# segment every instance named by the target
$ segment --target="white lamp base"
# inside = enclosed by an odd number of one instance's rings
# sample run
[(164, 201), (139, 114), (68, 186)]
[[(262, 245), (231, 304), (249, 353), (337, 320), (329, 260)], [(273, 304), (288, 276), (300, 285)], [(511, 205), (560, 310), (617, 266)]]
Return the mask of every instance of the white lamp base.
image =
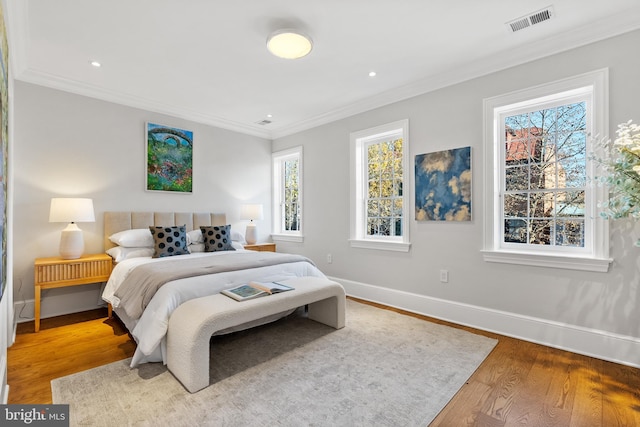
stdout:
[(84, 251), (84, 243), (82, 231), (75, 223), (70, 223), (61, 233), (61, 237), (59, 250), (60, 256), (64, 259), (76, 259), (81, 257)]
[(257, 241), (257, 229), (256, 224), (252, 222), (248, 224), (246, 228), (245, 239), (248, 244), (255, 244)]

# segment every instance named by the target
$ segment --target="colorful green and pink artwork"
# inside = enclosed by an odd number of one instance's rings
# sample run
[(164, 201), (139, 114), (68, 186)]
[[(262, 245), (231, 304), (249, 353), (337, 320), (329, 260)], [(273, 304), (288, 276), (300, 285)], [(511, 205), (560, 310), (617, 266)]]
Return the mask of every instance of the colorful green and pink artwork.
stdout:
[(192, 193), (193, 157), (193, 132), (186, 130), (151, 123), (147, 123), (147, 169), (146, 190), (182, 193)]

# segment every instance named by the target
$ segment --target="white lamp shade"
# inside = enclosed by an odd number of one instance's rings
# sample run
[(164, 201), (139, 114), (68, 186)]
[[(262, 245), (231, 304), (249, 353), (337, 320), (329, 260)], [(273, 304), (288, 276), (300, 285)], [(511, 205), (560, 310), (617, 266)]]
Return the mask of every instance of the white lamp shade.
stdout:
[(95, 222), (95, 217), (92, 199), (84, 198), (52, 198), (51, 200), (49, 222)]
[(241, 206), (240, 219), (243, 220), (263, 220), (263, 204), (245, 204)]

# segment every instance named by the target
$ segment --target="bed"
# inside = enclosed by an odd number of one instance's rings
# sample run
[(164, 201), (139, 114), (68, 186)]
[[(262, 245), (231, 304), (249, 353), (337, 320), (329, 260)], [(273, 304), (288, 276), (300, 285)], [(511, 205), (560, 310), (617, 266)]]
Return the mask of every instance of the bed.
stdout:
[[(131, 362), (131, 367), (150, 362), (167, 362), (166, 351), (166, 337), (170, 316), (177, 307), (189, 300), (219, 293), (223, 289), (245, 283), (250, 280), (267, 281), (278, 281), (296, 277), (310, 276), (325, 278), (324, 274), (308, 259), (297, 255), (250, 251), (244, 250), (241, 243), (243, 237), (228, 227), (225, 214), (218, 213), (138, 212), (105, 212), (104, 217), (105, 250), (114, 258), (115, 266), (102, 294), (102, 299), (111, 305), (115, 314), (121, 319), (137, 343), (137, 347)], [(153, 258), (152, 254), (157, 248), (149, 248), (149, 237), (143, 232), (151, 227), (166, 227), (184, 226), (190, 254)], [(201, 236), (200, 227), (227, 226), (226, 231), (230, 234), (232, 250), (203, 251), (203, 244), (194, 236)], [(276, 320), (291, 312), (287, 311), (219, 332), (220, 334), (248, 328)], [(157, 276), (165, 277), (166, 283), (158, 284), (151, 279)], [(159, 239), (151, 237), (155, 245)], [(140, 240), (144, 233), (144, 242)]]

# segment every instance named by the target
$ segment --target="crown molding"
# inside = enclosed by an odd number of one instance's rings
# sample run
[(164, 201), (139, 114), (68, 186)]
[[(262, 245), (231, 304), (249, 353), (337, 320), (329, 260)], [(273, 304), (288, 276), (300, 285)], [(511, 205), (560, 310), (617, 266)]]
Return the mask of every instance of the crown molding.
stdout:
[(229, 120), (224, 118), (206, 114), (180, 106), (171, 105), (116, 91), (106, 90), (100, 87), (86, 84), (58, 76), (27, 69), (15, 78), (22, 81), (55, 89), (114, 103), (187, 120), (262, 138), (271, 139), (271, 133), (267, 130), (257, 129), (250, 125)]
[(271, 131), (264, 129), (258, 129), (254, 123), (250, 125), (233, 121), (220, 117), (210, 115), (178, 106), (170, 105), (120, 92), (106, 90), (100, 87), (86, 84), (73, 80), (35, 70), (28, 67), (28, 36), (29, 32), (28, 9), (28, 1), (1, 0), (6, 7), (6, 18), (9, 36), (11, 64), (14, 79), (34, 84), (64, 91), (136, 108), (167, 115), (246, 134), (271, 140)]
[[(259, 129), (257, 124), (249, 124), (229, 120), (223, 117), (211, 115), (179, 106), (167, 104), (74, 81), (28, 68), (28, 1), (1, 0), (7, 5), (6, 19), (10, 34), (9, 38), (12, 70), (15, 79), (77, 94), (176, 117), (271, 140), (287, 136), (414, 97), (446, 87), (592, 43), (626, 33), (640, 28), (640, 13), (635, 13), (602, 18), (597, 24), (590, 24), (546, 39), (520, 45), (517, 50), (496, 53), (489, 58), (481, 59), (462, 67), (458, 66), (440, 74), (429, 76), (417, 81), (308, 118), (287, 126)], [(520, 37), (519, 33), (511, 33), (511, 37)]]
[[(541, 41), (537, 41), (518, 46), (516, 51), (501, 52), (484, 59), (479, 60), (461, 67), (455, 67), (451, 70), (424, 78), (420, 80), (379, 94), (299, 122), (290, 126), (272, 130), (273, 140), (335, 121), (401, 101), (459, 83), (547, 57), (630, 32), (640, 28), (640, 14), (629, 14), (620, 19), (619, 17), (604, 19), (596, 26), (592, 25), (584, 26)], [(513, 36), (519, 36), (515, 32)]]

